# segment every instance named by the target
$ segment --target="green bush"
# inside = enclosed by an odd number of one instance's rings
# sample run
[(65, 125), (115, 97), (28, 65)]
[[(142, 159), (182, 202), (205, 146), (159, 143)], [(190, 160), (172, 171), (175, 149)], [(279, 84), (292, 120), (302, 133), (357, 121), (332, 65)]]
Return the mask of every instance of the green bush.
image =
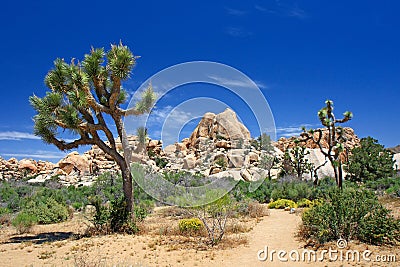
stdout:
[(191, 233), (199, 231), (203, 226), (203, 224), (201, 220), (197, 218), (192, 218), (188, 219), (181, 219), (179, 222), (179, 228), (181, 232), (187, 232)]
[(161, 157), (157, 157), (153, 160), (155, 160), (156, 166), (157, 166), (162, 169), (169, 163), (167, 159)]
[(2, 215), (11, 213), (11, 210), (7, 208), (3, 207), (0, 207), (0, 216), (2, 216)]
[(373, 180), (365, 182), (365, 187), (371, 189), (375, 191), (379, 194), (381, 194), (385, 193), (394, 195), (398, 197), (400, 197), (400, 177), (391, 177), (389, 178), (384, 178), (376, 180)]
[(316, 199), (312, 200), (312, 201), (308, 199), (306, 199), (304, 198), (297, 202), (297, 207), (302, 208), (310, 208), (317, 205), (321, 205), (322, 204), (322, 200)]
[(333, 178), (320, 179), (319, 185), (316, 188), (311, 181), (301, 181), (295, 180), (291, 181), (273, 180), (265, 179), (262, 184), (253, 191), (249, 190), (252, 186), (252, 182), (241, 181), (237, 183), (235, 187), (230, 193), (237, 201), (241, 201), (242, 199), (249, 198), (257, 201), (260, 203), (268, 203), (272, 197), (272, 199), (289, 199), (295, 201), (295, 202), (305, 198), (311, 200), (320, 198), (324, 191), (331, 187), (335, 187), (336, 185)]
[(375, 195), (370, 190), (351, 188), (344, 188), (342, 191), (336, 188), (332, 188), (325, 193), (325, 200), (321, 205), (317, 205), (304, 212), (302, 216), (303, 225), (301, 233), (305, 238), (314, 240), (321, 243), (338, 240), (340, 237), (347, 240), (354, 239), (373, 244), (395, 243), (400, 240), (400, 225), (399, 221), (390, 216), (389, 211), (379, 203)]
[(109, 221), (112, 232), (132, 234), (137, 233), (138, 229), (136, 225), (132, 220), (131, 215), (131, 213), (127, 212), (126, 208), (127, 204), (125, 199), (126, 198), (122, 197), (121, 198), (111, 201), (111, 205), (109, 215)]
[(38, 223), (43, 224), (58, 223), (67, 220), (69, 216), (68, 208), (66, 206), (59, 203), (51, 197), (44, 199), (33, 199), (27, 203), (23, 211), (24, 212), (36, 217)]
[[(124, 233), (131, 234), (136, 233), (138, 229), (135, 223), (132, 219), (130, 213), (126, 211), (126, 202), (124, 197), (117, 198), (112, 200), (109, 205), (103, 204), (101, 198), (98, 196), (89, 198), (90, 202), (95, 208), (95, 213), (92, 220), (91, 220), (94, 226), (94, 233), (97, 234), (120, 233)], [(147, 216), (147, 212), (144, 212), (143, 209), (138, 206), (135, 209), (135, 215), (140, 216), (139, 220), (143, 220)]]
[(377, 180), (383, 178), (387, 178), (395, 175), (395, 171), (393, 167), (395, 162), (393, 159), (393, 153), (390, 151), (384, 148), (385, 147), (377, 142), (379, 141), (370, 137), (360, 139), (360, 146), (353, 148), (351, 152), (349, 157), (349, 161), (346, 168), (348, 174), (346, 178), (356, 182), (363, 182)]
[(297, 208), (297, 204), (294, 201), (286, 199), (279, 199), (277, 200), (272, 202), (268, 204), (268, 208), (273, 209), (283, 209), (288, 207), (293, 208)]
[(26, 233), (30, 232), (31, 228), (38, 223), (38, 219), (36, 216), (29, 213), (23, 211), (23, 212), (18, 213), (16, 217), (12, 220), (12, 225), (17, 228), (17, 231), (22, 234), (22, 233)]

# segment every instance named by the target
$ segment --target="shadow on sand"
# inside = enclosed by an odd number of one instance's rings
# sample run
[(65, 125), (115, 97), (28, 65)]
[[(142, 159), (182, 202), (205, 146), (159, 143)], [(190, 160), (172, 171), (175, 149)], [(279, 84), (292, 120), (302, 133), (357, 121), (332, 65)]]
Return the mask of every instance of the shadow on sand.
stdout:
[(6, 243), (14, 243), (31, 242), (35, 244), (42, 244), (46, 242), (50, 242), (61, 241), (69, 239), (77, 239), (80, 237), (78, 236), (72, 232), (50, 232), (48, 233), (41, 233), (36, 235), (30, 236), (17, 236), (10, 238), (10, 240)]

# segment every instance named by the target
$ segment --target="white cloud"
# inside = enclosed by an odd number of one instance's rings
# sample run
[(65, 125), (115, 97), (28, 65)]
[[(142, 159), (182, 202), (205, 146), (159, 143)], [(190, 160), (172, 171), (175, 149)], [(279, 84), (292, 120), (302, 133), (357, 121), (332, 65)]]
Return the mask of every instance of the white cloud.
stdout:
[(281, 2), (283, 1), (276, 0), (275, 2), (271, 2), (269, 6), (268, 7), (259, 5), (255, 5), (254, 8), (259, 11), (262, 12), (280, 16), (289, 17), (300, 19), (304, 19), (308, 17), (307, 13), (301, 8), (296, 4), (292, 4)]
[(191, 113), (178, 109), (180, 108), (175, 108), (175, 109), (171, 106), (165, 106), (164, 108), (158, 109), (153, 110), (150, 116), (149, 117), (149, 123), (163, 123), (167, 118), (168, 117), (177, 124), (185, 123), (191, 119), (192, 117)]
[(302, 124), (300, 125), (296, 125), (285, 127), (277, 127), (276, 130), (278, 136), (281, 137), (286, 137), (299, 136), (303, 131), (302, 132), (302, 127), (310, 128), (311, 127), (315, 127), (319, 125), (306, 124)]
[(248, 12), (244, 10), (241, 10), (227, 7), (225, 8), (226, 12), (230, 15), (237, 16), (242, 16), (247, 14)]
[(48, 151), (38, 150), (30, 153), (29, 152), (25, 153), (2, 153), (3, 156), (9, 157), (28, 158), (48, 159), (60, 159), (66, 156), (68, 154), (67, 153), (59, 151), (60, 152), (54, 151)]
[(41, 138), (32, 134), (33, 133), (14, 131), (3, 131), (5, 132), (0, 132), (0, 140), (21, 140), (25, 139), (36, 140), (40, 140)]
[[(238, 87), (247, 88), (254, 87), (254, 85), (248, 80), (238, 80), (228, 79), (223, 77), (213, 76), (207, 76), (210, 78), (214, 80), (218, 83), (225, 86), (229, 87), (230, 86), (234, 86)], [(259, 81), (252, 81), (260, 88), (266, 88), (267, 86), (263, 83)]]
[(247, 37), (252, 35), (253, 33), (244, 29), (243, 27), (227, 27), (225, 31), (227, 34), (233, 37)]

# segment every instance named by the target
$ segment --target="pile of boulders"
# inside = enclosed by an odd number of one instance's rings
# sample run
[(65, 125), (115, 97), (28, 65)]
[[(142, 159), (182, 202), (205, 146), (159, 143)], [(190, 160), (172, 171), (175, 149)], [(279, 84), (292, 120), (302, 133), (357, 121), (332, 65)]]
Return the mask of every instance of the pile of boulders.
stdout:
[[(299, 137), (281, 138), (274, 144), (274, 150), (268, 152), (260, 150), (252, 145), (252, 139), (248, 130), (238, 119), (235, 112), (227, 108), (224, 112), (218, 114), (210, 113), (205, 114), (189, 138), (185, 138), (180, 142), (163, 147), (162, 141), (148, 139), (144, 147), (140, 146), (136, 136), (129, 136), (128, 140), (132, 151), (132, 161), (145, 165), (151, 172), (163, 172), (184, 170), (193, 173), (200, 173), (206, 176), (221, 177), (229, 176), (239, 180), (253, 181), (267, 176), (266, 170), (260, 168), (260, 159), (267, 155), (282, 159), (285, 150), (295, 146), (295, 140)], [(20, 178), (30, 176), (35, 177), (30, 182), (43, 182), (56, 176), (60, 182), (66, 185), (77, 184), (90, 184), (94, 178), (106, 172), (115, 173), (119, 171), (118, 166), (110, 156), (95, 145), (81, 155), (77, 152), (72, 152), (55, 164), (49, 162), (24, 159), (19, 161), (14, 158), (7, 160), (0, 158), (0, 180), (5, 179)], [(304, 144), (310, 152), (307, 157), (316, 167), (327, 161), (314, 142), (309, 141)], [(359, 139), (351, 128), (343, 128), (345, 140), (345, 148), (349, 151), (354, 147), (359, 145)], [(318, 170), (319, 177), (334, 176), (332, 165), (328, 163)], [(322, 147), (327, 148), (325, 139), (327, 132), (323, 130)], [(122, 153), (122, 144), (116, 139), (116, 148)], [(279, 169), (275, 168), (271, 172), (272, 177), (276, 177)], [(397, 166), (400, 166), (400, 154), (396, 154)], [(162, 166), (157, 163), (161, 161), (165, 162)]]

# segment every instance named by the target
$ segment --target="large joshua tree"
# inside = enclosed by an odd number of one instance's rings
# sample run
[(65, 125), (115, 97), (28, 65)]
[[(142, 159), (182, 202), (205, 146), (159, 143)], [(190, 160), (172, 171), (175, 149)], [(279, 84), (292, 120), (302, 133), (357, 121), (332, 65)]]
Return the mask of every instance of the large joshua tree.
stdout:
[[(111, 45), (111, 49), (105, 53), (103, 48), (91, 49), (90, 53), (85, 55), (83, 61), (67, 63), (62, 59), (55, 59), (54, 68), (49, 71), (45, 78), (45, 84), (50, 89), (43, 98), (35, 96), (30, 97), (30, 102), (37, 113), (34, 117), (34, 133), (42, 138), (46, 143), (53, 144), (63, 151), (73, 149), (83, 145), (96, 145), (113, 158), (120, 168), (123, 179), (123, 188), (127, 212), (133, 212), (133, 193), (132, 176), (130, 170), (130, 161), (132, 153), (123, 124), (123, 117), (130, 115), (138, 115), (149, 112), (154, 103), (155, 97), (150, 85), (143, 94), (142, 99), (132, 108), (124, 109), (120, 106), (126, 101), (127, 93), (122, 87), (122, 82), (128, 79), (137, 59), (127, 46), (121, 44)], [(75, 135), (77, 140), (67, 141), (61, 137), (61, 132), (67, 129)], [(122, 145), (123, 153), (117, 150), (114, 134), (111, 127), (113, 123)], [(105, 135), (106, 141), (99, 136)]]
[[(344, 132), (342, 127), (338, 126), (338, 124), (342, 124), (352, 119), (353, 115), (351, 112), (347, 111), (343, 113), (343, 119), (337, 119), (332, 111), (334, 110), (333, 101), (329, 100), (325, 101), (326, 106), (319, 110), (318, 116), (322, 124), (327, 129), (327, 135), (324, 137), (322, 129), (311, 129), (307, 131), (304, 127), (301, 141), (305, 142), (311, 140), (316, 144), (317, 144), (322, 154), (330, 161), (332, 165), (334, 170), (335, 178), (337, 184), (339, 188), (342, 188), (343, 178), (343, 163), (341, 157), (341, 155), (344, 150), (344, 144), (346, 140), (344, 136)], [(327, 144), (325, 148), (323, 144)]]

